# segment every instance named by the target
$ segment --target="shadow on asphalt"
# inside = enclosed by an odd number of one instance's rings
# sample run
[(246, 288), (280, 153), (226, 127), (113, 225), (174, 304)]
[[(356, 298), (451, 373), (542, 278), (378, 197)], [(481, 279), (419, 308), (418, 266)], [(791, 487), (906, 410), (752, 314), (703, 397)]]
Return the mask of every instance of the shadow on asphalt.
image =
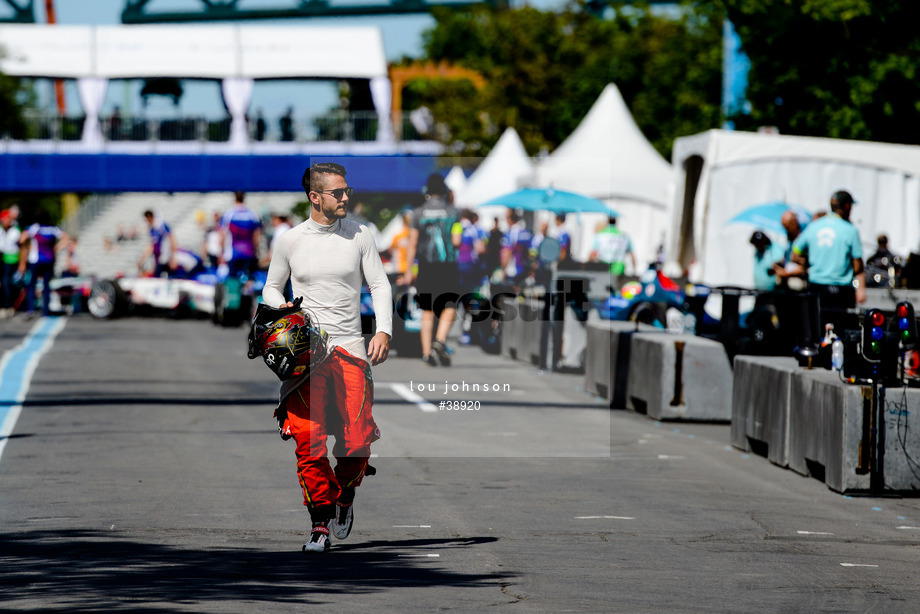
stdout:
[(22, 402), (18, 402), (7, 399), (0, 399), (0, 407), (20, 404), (24, 407), (60, 407), (77, 406), (140, 405), (217, 406), (229, 406), (260, 405), (270, 407), (276, 406), (278, 402), (277, 396), (261, 398), (230, 398), (200, 397), (124, 397), (120, 396), (106, 397), (95, 396), (84, 398), (69, 397), (28, 399)]
[(7, 604), (17, 600), (37, 600), (72, 612), (133, 611), (143, 602), (145, 612), (175, 612), (177, 604), (259, 601), (280, 604), (321, 604), (343, 594), (364, 594), (400, 587), (452, 586), (457, 587), (501, 587), (513, 574), (492, 575), (449, 572), (438, 567), (437, 559), (423, 558), (435, 547), (441, 552), (495, 542), (495, 537), (389, 540), (335, 545), (329, 552), (315, 556), (298, 551), (273, 551), (235, 548), (185, 549), (176, 546), (120, 539), (104, 532), (84, 530), (62, 530), (54, 531), (28, 531), (0, 536), (0, 593)]

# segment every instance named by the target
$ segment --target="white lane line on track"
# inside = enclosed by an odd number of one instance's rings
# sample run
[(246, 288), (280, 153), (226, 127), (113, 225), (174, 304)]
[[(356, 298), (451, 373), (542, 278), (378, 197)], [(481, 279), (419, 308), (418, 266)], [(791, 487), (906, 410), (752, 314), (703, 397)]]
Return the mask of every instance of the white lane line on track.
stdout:
[(400, 554), (396, 556), (406, 558), (439, 558), (440, 555), (436, 553), (430, 553), (426, 554)]
[(386, 385), (405, 400), (416, 405), (422, 412), (439, 412), (438, 407), (424, 399), (424, 398), (412, 391), (406, 386), (400, 383), (385, 383), (381, 385)]
[(22, 409), (22, 404), (28, 391), (32, 377), (42, 356), (52, 347), (55, 337), (66, 325), (66, 318), (58, 317), (41, 317), (19, 345), (5, 353), (0, 361), (0, 403), (6, 403), (6, 407), (0, 406), (0, 457), (14, 428)]
[(431, 528), (431, 525), (393, 525), (393, 528)]
[(629, 520), (634, 520), (634, 517), (619, 516), (601, 515), (595, 516), (576, 516), (575, 519), (606, 519)]
[(675, 455), (671, 455), (659, 454), (657, 458), (660, 460), (682, 460), (686, 458), (685, 456)]
[(841, 566), (848, 567), (864, 567), (875, 568), (879, 567), (879, 565), (871, 564), (866, 564), (844, 563), (840, 563)]
[(916, 526), (909, 526), (903, 525), (901, 526), (897, 526), (896, 529), (901, 530), (920, 530), (920, 527)]
[(798, 530), (797, 533), (801, 535), (817, 535), (830, 536), (834, 535), (833, 533), (829, 532), (820, 532), (808, 531)]

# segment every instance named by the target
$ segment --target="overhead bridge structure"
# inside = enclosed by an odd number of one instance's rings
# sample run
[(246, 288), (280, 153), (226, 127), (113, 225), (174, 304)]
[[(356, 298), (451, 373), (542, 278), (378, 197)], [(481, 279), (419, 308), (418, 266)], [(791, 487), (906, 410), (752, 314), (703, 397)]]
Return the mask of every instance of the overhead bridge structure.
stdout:
[[(41, 134), (9, 135), (0, 142), (0, 191), (201, 191), (235, 189), (254, 191), (289, 191), (299, 189), (299, 178), (308, 159), (340, 160), (367, 184), (361, 188), (391, 192), (417, 191), (443, 148), (433, 141), (406, 140), (394, 128), (391, 112), (392, 94), (380, 29), (371, 27), (327, 28), (323, 27), (193, 26), (55, 26), (12, 24), (0, 26), (0, 43), (8, 52), (0, 61), (0, 71), (11, 76), (75, 79), (84, 115), (76, 125), (53, 125), (51, 138)], [(337, 79), (365, 88), (374, 107), (359, 118), (364, 128), (362, 136), (354, 137), (354, 118), (340, 129), (322, 131), (310, 139), (264, 142), (254, 136), (252, 121), (247, 115), (254, 83), (261, 79)], [(222, 138), (210, 139), (206, 128), (170, 124), (172, 132), (161, 129), (154, 134), (145, 123), (143, 139), (114, 130), (112, 120), (100, 117), (110, 79), (206, 79), (219, 81), (228, 116)], [(191, 129), (191, 139), (177, 134)]]

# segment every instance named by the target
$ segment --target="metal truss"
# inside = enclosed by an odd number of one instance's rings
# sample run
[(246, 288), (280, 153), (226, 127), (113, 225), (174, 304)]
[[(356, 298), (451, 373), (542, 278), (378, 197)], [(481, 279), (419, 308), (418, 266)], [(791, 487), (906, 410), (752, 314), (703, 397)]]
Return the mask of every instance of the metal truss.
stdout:
[(242, 8), (240, 0), (188, 0), (192, 7), (187, 11), (152, 12), (149, 7), (150, 0), (125, 0), (126, 4), (122, 14), (122, 24), (177, 22), (269, 19), (395, 14), (426, 13), (439, 6), (456, 7), (485, 4), (492, 6), (505, 6), (508, 0), (463, 0), (441, 1), (419, 0), (387, 0), (372, 4), (332, 4), (325, 0), (288, 0), (288, 5), (275, 8)]
[(13, 15), (9, 16), (4, 16), (0, 15), (0, 23), (35, 23), (34, 0), (0, 0), (1, 2), (6, 4), (13, 8)]

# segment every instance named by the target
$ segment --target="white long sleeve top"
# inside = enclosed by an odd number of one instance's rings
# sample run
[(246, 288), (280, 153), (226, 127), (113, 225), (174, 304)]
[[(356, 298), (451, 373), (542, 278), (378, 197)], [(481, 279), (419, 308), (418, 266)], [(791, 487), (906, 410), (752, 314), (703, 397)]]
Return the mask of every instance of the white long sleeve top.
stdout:
[(366, 280), (371, 293), (376, 319), (376, 330), (392, 336), (392, 292), (372, 236), (367, 228), (351, 220), (341, 219), (327, 226), (309, 219), (281, 235), (275, 246), (262, 295), (265, 303), (276, 308), (285, 304), (284, 287), (290, 278), (294, 297), (303, 296), (303, 307), (310, 309), (317, 316), (321, 328), (328, 333), (330, 347), (339, 346), (354, 356), (368, 360), (363, 337), (361, 333), (360, 302), (362, 280)]

